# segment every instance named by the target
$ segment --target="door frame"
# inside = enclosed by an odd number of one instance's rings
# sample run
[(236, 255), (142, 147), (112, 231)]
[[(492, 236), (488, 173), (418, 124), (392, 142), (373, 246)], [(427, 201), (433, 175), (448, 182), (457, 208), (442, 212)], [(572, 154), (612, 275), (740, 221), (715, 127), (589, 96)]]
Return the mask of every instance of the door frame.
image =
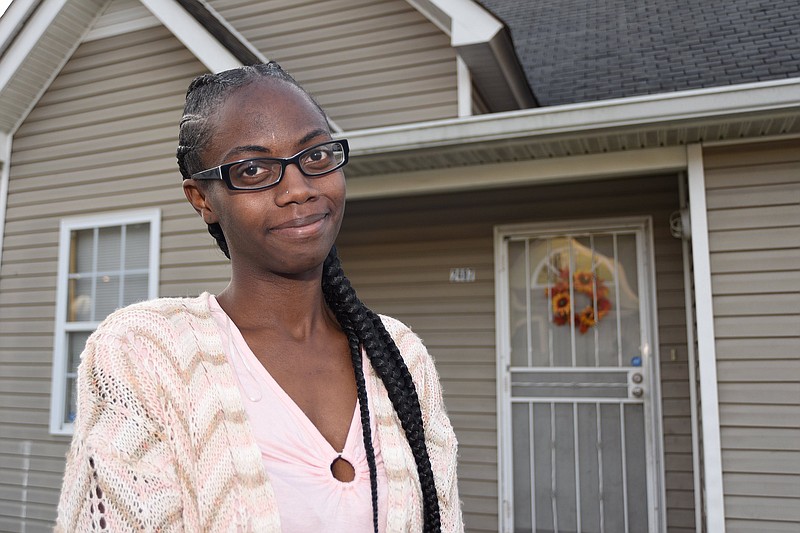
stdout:
[(498, 493), (498, 532), (513, 533), (513, 505), (511, 420), (510, 397), (509, 294), (506, 238), (519, 235), (634, 230), (637, 236), (637, 255), (642, 267), (638, 286), (643, 312), (649, 313), (648, 320), (643, 320), (643, 334), (649, 345), (648, 389), (650, 393), (649, 409), (645, 409), (646, 455), (648, 470), (654, 474), (648, 477), (648, 523), (653, 525), (653, 532), (666, 533), (666, 496), (663, 442), (663, 424), (661, 404), (660, 358), (658, 332), (654, 241), (651, 216), (582, 219), (500, 225), (494, 227), (496, 362)]

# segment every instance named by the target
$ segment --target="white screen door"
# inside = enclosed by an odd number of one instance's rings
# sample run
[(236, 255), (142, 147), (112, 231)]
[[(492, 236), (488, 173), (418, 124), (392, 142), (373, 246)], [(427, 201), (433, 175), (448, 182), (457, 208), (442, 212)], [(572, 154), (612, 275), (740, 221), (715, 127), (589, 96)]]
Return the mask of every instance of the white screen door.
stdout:
[(658, 397), (656, 356), (653, 347), (651, 256), (647, 220), (590, 226), (564, 225), (550, 229), (540, 226), (498, 228), (498, 251), (499, 401), (501, 432), (501, 520), (504, 531), (519, 533), (644, 533), (661, 531), (660, 430), (658, 411), (654, 409)]

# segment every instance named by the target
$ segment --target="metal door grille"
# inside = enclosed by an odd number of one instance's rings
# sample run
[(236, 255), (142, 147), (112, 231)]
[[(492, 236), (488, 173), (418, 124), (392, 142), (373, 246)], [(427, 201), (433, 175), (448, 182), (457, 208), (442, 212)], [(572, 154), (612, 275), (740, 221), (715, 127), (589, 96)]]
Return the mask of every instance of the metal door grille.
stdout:
[(551, 235), (520, 234), (506, 238), (508, 343), (507, 389), (508, 429), (511, 434), (511, 492), (513, 531), (523, 533), (645, 533), (652, 525), (648, 507), (652, 496), (646, 425), (649, 352), (646, 329), (647, 311), (638, 296), (643, 293), (641, 235), (637, 230)]

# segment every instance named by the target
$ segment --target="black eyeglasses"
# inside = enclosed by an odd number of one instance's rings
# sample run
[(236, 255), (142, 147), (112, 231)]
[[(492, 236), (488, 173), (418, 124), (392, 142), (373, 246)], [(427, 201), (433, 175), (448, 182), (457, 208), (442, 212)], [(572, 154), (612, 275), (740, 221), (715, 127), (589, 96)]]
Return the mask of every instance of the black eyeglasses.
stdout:
[(296, 164), (304, 176), (313, 177), (323, 176), (344, 166), (348, 160), (349, 148), (347, 140), (341, 139), (323, 142), (305, 149), (288, 158), (254, 158), (228, 163), (193, 174), (190, 178), (198, 180), (213, 180), (222, 179), (230, 190), (258, 190), (271, 187), (280, 182), (289, 164)]

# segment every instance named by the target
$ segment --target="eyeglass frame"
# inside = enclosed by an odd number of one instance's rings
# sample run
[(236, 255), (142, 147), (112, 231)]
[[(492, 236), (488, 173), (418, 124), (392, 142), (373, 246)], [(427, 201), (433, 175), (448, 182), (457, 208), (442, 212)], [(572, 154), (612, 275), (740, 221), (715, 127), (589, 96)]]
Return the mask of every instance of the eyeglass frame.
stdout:
[[(191, 175), (189, 179), (202, 180), (222, 180), (230, 190), (239, 191), (257, 191), (273, 187), (280, 183), (285, 175), (286, 167), (293, 163), (304, 176), (314, 178), (324, 176), (345, 166), (349, 160), (349, 142), (345, 139), (332, 139), (327, 141), (321, 142), (304, 149), (289, 158), (267, 157), (260, 157), (248, 158), (224, 164), (197, 172)], [(230, 178), (230, 168), (239, 164), (259, 160), (274, 161), (280, 163), (281, 169), (277, 180), (270, 184), (253, 188), (239, 187), (233, 184)], [(303, 169), (300, 164), (300, 157), (318, 147), (338, 142), (343, 148), (343, 160), (336, 167), (319, 174), (310, 174)]]

